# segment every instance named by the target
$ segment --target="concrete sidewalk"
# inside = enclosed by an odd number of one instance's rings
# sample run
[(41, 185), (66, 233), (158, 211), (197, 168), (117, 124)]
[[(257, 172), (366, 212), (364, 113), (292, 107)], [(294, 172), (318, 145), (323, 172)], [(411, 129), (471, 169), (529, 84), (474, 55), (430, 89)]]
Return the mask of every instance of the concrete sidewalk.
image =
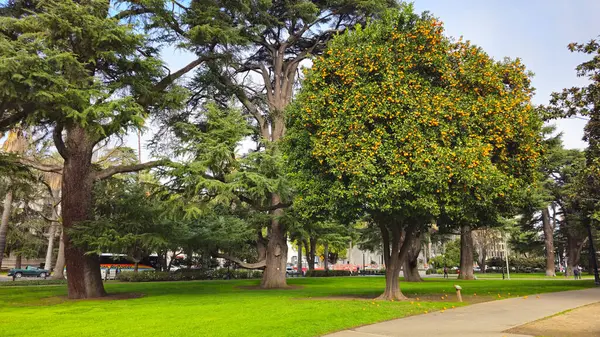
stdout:
[(448, 337), (476, 336), (489, 337), (516, 337), (521, 335), (503, 333), (505, 330), (567, 310), (600, 301), (600, 288), (587, 289), (554, 293), (539, 294), (539, 298), (535, 295), (531, 295), (526, 299), (521, 297), (482, 303), (439, 312), (408, 317), (347, 330), (328, 335), (328, 337), (373, 337), (382, 336), (409, 337), (425, 336)]

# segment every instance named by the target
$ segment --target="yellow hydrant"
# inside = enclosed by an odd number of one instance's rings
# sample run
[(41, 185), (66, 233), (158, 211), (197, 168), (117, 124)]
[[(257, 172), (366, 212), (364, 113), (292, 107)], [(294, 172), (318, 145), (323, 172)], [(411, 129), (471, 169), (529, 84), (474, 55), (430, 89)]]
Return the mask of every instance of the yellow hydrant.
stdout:
[(463, 302), (462, 299), (461, 292), (462, 288), (458, 285), (454, 285), (454, 286), (456, 290), (457, 297), (459, 302)]

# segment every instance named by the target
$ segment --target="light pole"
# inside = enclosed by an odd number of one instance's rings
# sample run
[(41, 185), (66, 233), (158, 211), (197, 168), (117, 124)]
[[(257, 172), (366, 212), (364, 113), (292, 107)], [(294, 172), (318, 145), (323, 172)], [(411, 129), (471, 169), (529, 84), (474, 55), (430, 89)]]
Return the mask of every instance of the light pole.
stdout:
[(505, 237), (504, 239), (504, 253), (506, 262), (507, 278), (509, 281), (510, 279), (509, 263), (508, 250), (507, 241)]

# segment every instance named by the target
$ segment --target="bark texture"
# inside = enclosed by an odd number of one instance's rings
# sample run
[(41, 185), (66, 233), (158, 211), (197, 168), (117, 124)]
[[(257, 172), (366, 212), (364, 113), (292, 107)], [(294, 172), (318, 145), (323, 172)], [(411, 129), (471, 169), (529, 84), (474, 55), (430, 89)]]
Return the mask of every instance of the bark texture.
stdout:
[(573, 268), (579, 264), (581, 251), (583, 247), (587, 240), (588, 239), (581, 239), (578, 235), (568, 232), (567, 235), (567, 267), (565, 272), (565, 276), (574, 276)]
[(304, 240), (304, 243), (307, 256), (308, 268), (309, 272), (314, 270), (315, 258), (316, 244), (316, 240), (313, 238), (309, 238), (309, 240)]
[(414, 235), (411, 228), (404, 230), (399, 224), (391, 222), (386, 225), (380, 222), (379, 226), (381, 231), (384, 250), (384, 258), (386, 269), (386, 285), (384, 293), (376, 299), (393, 301), (400, 300), (405, 300), (408, 298), (403, 295), (399, 287), (399, 274), (402, 264), (408, 253), (411, 241)]
[(45, 269), (50, 270), (52, 269), (52, 261), (54, 246), (56, 227), (57, 224), (53, 222), (50, 227), (48, 235), (48, 243), (44, 267)]
[(421, 248), (421, 237), (413, 237), (412, 241), (403, 243), (409, 245), (409, 248), (403, 263), (403, 273), (405, 281), (410, 282), (421, 282), (424, 280), (419, 276), (418, 263), (418, 258)]
[(555, 271), (555, 264), (554, 241), (554, 229), (553, 224), (550, 219), (549, 209), (545, 208), (542, 211), (542, 220), (544, 236), (545, 251), (546, 265), (546, 276), (552, 277), (556, 276)]
[[(74, 226), (78, 222), (88, 220), (92, 209), (92, 194), (93, 180), (91, 163), (92, 151), (94, 144), (81, 126), (76, 125), (67, 128), (66, 149), (66, 155), (64, 159), (62, 190), (62, 206), (63, 228), (68, 229)], [(75, 246), (71, 242), (67, 231), (63, 231), (68, 281), (68, 298), (75, 299), (101, 297), (106, 295), (102, 281), (98, 255), (85, 255), (85, 251)]]
[(302, 240), (299, 240), (298, 243), (298, 257), (297, 270), (300, 275), (302, 275), (303, 271), (302, 260)]
[(60, 229), (61, 233), (60, 236), (58, 253), (57, 258), (54, 269), (52, 274), (52, 278), (55, 279), (64, 279), (65, 255), (64, 234), (62, 230), (63, 229)]
[[(287, 250), (288, 250), (286, 233), (284, 227), (279, 220), (283, 213), (283, 209), (277, 209), (272, 212), (273, 218), (272, 217), (268, 233), (268, 242), (266, 252), (265, 268), (261, 282), (261, 288), (269, 289), (276, 288), (283, 288), (287, 287), (286, 274)], [(272, 197), (272, 205), (279, 204), (281, 200), (278, 195), (274, 194)]]
[(3, 210), (0, 222), (0, 268), (1, 268), (5, 250), (6, 244), (6, 240), (8, 231), (8, 227), (10, 215), (12, 209), (13, 193), (10, 189), (5, 196), (3, 203)]
[(468, 280), (474, 280), (473, 263), (473, 240), (471, 227), (468, 225), (461, 225), (461, 240), (460, 263), (460, 273), (458, 277), (459, 279)]

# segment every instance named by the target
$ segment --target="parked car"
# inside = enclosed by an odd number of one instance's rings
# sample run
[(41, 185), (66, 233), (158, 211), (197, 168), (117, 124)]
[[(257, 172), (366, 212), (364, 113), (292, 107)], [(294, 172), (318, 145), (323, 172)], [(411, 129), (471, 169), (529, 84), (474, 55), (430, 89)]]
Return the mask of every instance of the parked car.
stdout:
[(295, 268), (294, 270), (294, 266), (290, 265), (287, 265), (286, 268), (286, 274), (288, 277), (295, 276), (299, 275), (298, 271)]
[(28, 277), (41, 277), (46, 278), (44, 277), (50, 276), (50, 271), (45, 269), (43, 269), (33, 266), (27, 266), (26, 268), (16, 269), (10, 269), (8, 273), (8, 276), (14, 276), (15, 278)]

